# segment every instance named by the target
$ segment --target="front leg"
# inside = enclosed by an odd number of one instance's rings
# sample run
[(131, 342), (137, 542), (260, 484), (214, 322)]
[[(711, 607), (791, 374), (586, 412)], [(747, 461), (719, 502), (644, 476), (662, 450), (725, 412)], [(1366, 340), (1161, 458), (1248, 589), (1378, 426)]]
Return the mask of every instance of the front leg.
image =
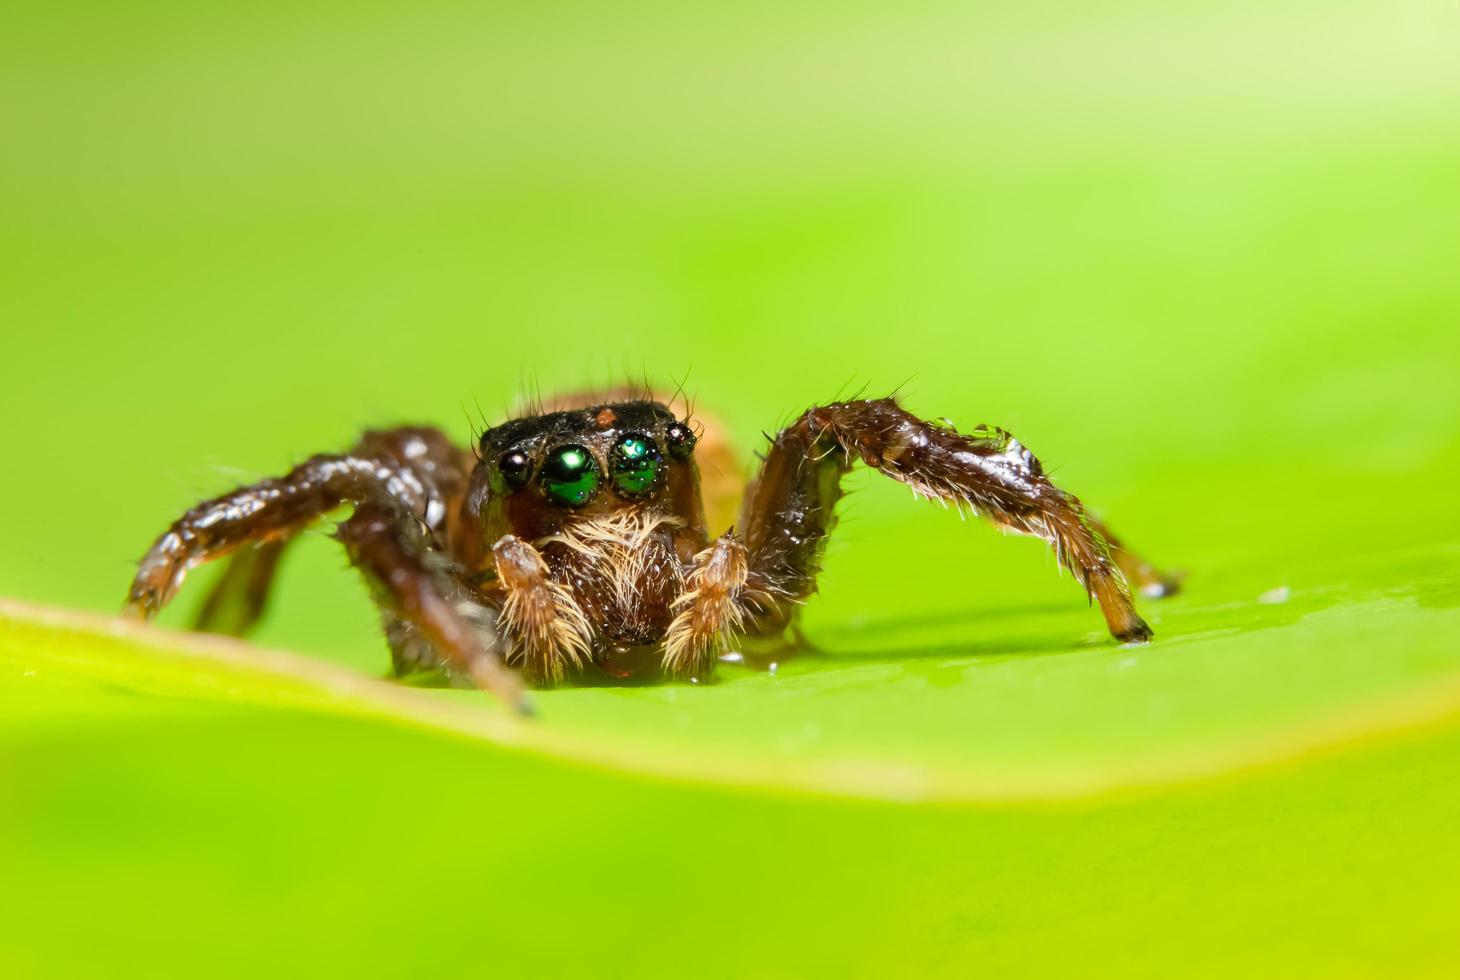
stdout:
[[(366, 434), (350, 454), (314, 456), (283, 476), (243, 487), (193, 507), (158, 538), (141, 562), (126, 600), (126, 611), (143, 618), (152, 618), (176, 593), (188, 572), (197, 565), (230, 555), (246, 544), (263, 546), (266, 557), (277, 559), (281, 544), (318, 519), (344, 504), (388, 499), (416, 515), (434, 534), (443, 528), (449, 501), (465, 481), (465, 461), (444, 436), (432, 429), (410, 428)], [(261, 608), (273, 572), (272, 559), (255, 569), (244, 568), (220, 582), (219, 589), (252, 591), (258, 609), (244, 612), (240, 626), (249, 626)], [(204, 623), (221, 616), (221, 610), (204, 608)], [(226, 605), (232, 596), (220, 595), (214, 605)]]
[[(1152, 631), (1135, 611), (1127, 584), (1098, 525), (1088, 518), (1079, 499), (1051, 484), (1037, 459), (1005, 431), (986, 426), (968, 434), (918, 420), (890, 399), (829, 404), (809, 411), (777, 436), (759, 477), (749, 493), (742, 522), (750, 555), (751, 582), (799, 599), (813, 592), (824, 540), (833, 525), (841, 477), (857, 459), (910, 486), (917, 495), (969, 508), (1008, 528), (1045, 538), (1101, 609), (1113, 636), (1124, 641), (1148, 641)], [(773, 629), (789, 622), (792, 607), (782, 602), (765, 624)]]

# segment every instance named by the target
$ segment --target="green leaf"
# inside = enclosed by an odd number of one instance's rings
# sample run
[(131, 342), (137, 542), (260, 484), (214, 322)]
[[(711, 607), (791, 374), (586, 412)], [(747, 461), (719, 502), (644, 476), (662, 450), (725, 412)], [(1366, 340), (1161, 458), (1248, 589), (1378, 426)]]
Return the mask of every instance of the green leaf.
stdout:
[[(844, 634), (870, 646), (900, 642), (899, 631), (935, 638), (926, 649), (873, 658), (850, 649), (762, 673), (731, 669), (718, 685), (541, 691), (542, 720), (524, 724), (473, 692), (416, 690), (297, 655), (7, 602), (0, 609), (4, 744), (30, 746), (9, 759), (21, 807), (11, 812), (8, 863), (31, 885), (13, 928), (51, 937), (70, 888), (98, 888), (118, 903), (85, 928), (106, 944), (64, 948), (58, 961), (91, 973), (100, 947), (134, 957), (150, 945), (159, 908), (169, 920), (168, 963), (199, 969), (233, 939), (210, 905), (223, 901), (238, 920), (262, 923), (292, 967), (397, 972), (427, 962), (447, 972), (473, 972), (471, 951), (484, 942), (502, 968), (586, 973), (640, 916), (654, 922), (651, 946), (637, 961), (650, 972), (703, 955), (708, 908), (716, 931), (757, 937), (739, 953), (721, 950), (710, 973), (753, 974), (769, 956), (787, 972), (950, 972), (967, 956), (1064, 973), (1087, 959), (1203, 974), (1251, 967), (1290, 972), (1385, 960), (1388, 973), (1423, 973), (1444, 954), (1456, 861), (1448, 844), (1460, 791), (1453, 776), (1460, 742), (1460, 683), (1453, 547), (1428, 559), (1389, 556), (1411, 587), (1365, 598), (1317, 588), (1229, 604), (1173, 599), (1158, 614), (1170, 641), (1123, 649), (1098, 638), (1009, 654), (945, 647), (938, 634), (1010, 628), (999, 615), (935, 624), (867, 624)], [(412, 908), (457, 937), (432, 956), (399, 922)], [(613, 905), (559, 940), (561, 910), (591, 906), (609, 894)], [(1225, 935), (1266, 937), (1189, 962), (1216, 923)], [(1032, 638), (1075, 608), (1007, 616)], [(268, 950), (231, 951), (229, 967), (245, 973), (269, 961)], [(1332, 933), (1358, 916), (1368, 923), (1363, 948)]]
[[(1279, 764), (1363, 741), (1450, 722), (1460, 713), (1459, 609), (1428, 609), (1412, 595), (1330, 605), (1319, 596), (1246, 634), (1200, 629), (1201, 608), (1163, 618), (1183, 638), (1170, 644), (1115, 647), (1096, 635), (1081, 647), (981, 657), (933, 646), (895, 663), (861, 664), (823, 656), (760, 673), (739, 670), (712, 687), (587, 688), (539, 694), (546, 718), (525, 724), (495, 709), (478, 693), (413, 689), (293, 655), (218, 637), (165, 633), (130, 623), (0, 602), (0, 634), (21, 676), (78, 674), (99, 683), (152, 695), (202, 698), (376, 718), (636, 775), (666, 776), (701, 782), (901, 801), (1008, 802), (1069, 799), (1174, 784)], [(28, 697), (8, 711), (12, 723), (38, 708)], [(1240, 617), (1249, 624), (1259, 620), (1256, 601)], [(857, 633), (882, 637), (892, 631), (862, 627)], [(1379, 643), (1393, 648), (1386, 656), (1373, 653)]]

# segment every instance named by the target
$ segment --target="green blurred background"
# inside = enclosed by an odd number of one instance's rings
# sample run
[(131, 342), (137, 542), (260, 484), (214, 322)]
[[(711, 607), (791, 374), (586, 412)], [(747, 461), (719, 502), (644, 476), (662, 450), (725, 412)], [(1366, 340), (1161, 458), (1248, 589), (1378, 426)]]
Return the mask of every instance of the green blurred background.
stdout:
[[(1097, 769), (1133, 753), (1262, 741), (1263, 733), (1460, 673), (1455, 482), (1460, 470), (1460, 8), (1447, 0), (1005, 4), (461, 4), (20, 4), (0, 11), (0, 443), (1, 595), (112, 612), (151, 537), (194, 500), (349, 442), (360, 427), (430, 421), (463, 438), (524, 395), (647, 377), (686, 388), (739, 436), (747, 466), (763, 432), (839, 390), (901, 391), (915, 412), (1008, 427), (1140, 549), (1191, 574), (1189, 594), (1149, 610), (1161, 639), (1143, 652), (1118, 651), (1042, 549), (973, 527), (860, 474), (806, 627), (828, 656), (767, 676), (733, 671), (713, 689), (562, 690), (539, 696), (546, 724), (638, 746), (640, 771), (601, 770), (329, 715), (152, 693), (58, 669), (11, 637), (0, 727), (1, 966), (10, 974), (306, 971), (761, 976), (1063, 971), (1102, 962), (1126, 974), (1453, 972), (1457, 735), (1448, 728), (1287, 771), (1050, 806), (1018, 799), (908, 806), (655, 780), (655, 752), (730, 754), (743, 761), (863, 760), (981, 775)], [(323, 529), (292, 554), (262, 639), (380, 674), (388, 661), (362, 588)], [(203, 589), (194, 584), (164, 621), (179, 626)]]

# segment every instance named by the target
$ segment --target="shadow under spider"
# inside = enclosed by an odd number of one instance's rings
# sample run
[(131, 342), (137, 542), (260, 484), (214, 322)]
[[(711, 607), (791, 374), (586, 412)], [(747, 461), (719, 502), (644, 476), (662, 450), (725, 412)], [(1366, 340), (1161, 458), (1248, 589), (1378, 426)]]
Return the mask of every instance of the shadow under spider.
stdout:
[[(891, 617), (857, 625), (843, 624), (827, 627), (820, 639), (820, 647), (834, 659), (858, 662), (925, 658), (1055, 655), (1111, 646), (1108, 637), (1070, 631), (1071, 613), (1066, 605), (1032, 605), (951, 611), (908, 617)], [(1047, 624), (1033, 635), (1027, 628), (989, 632), (988, 625), (1006, 620), (1033, 616), (1047, 618)], [(937, 639), (925, 644), (916, 644), (915, 634), (929, 630), (940, 631)], [(867, 645), (864, 640), (882, 638), (894, 641), (894, 645)], [(946, 630), (963, 627), (966, 637), (950, 637)], [(915, 639), (912, 643), (895, 644), (896, 639)], [(854, 646), (850, 650), (838, 650), (843, 644)]]
[[(813, 663), (825, 665), (928, 659), (1052, 656), (1105, 648), (1118, 649), (1104, 633), (1073, 634), (1067, 627), (1070, 610), (1066, 605), (1044, 604), (942, 612), (903, 618), (891, 617), (860, 625), (841, 624), (827, 628), (824, 638), (812, 643), (798, 628), (791, 639), (743, 640), (718, 661), (721, 669), (773, 672), (790, 663)], [(657, 686), (671, 679), (653, 665), (642, 663), (630, 674), (621, 675), (596, 667), (569, 676), (558, 688), (632, 688)], [(863, 646), (847, 650), (838, 648), (843, 643), (864, 638), (893, 637), (928, 629), (941, 629), (966, 625), (968, 640), (951, 639), (945, 636), (927, 645)], [(980, 625), (1024, 616), (1049, 616), (1049, 629), (1032, 636), (1026, 631), (998, 636), (980, 635)], [(471, 688), (438, 672), (397, 678), (401, 683), (424, 688)], [(714, 685), (715, 679), (697, 683)]]

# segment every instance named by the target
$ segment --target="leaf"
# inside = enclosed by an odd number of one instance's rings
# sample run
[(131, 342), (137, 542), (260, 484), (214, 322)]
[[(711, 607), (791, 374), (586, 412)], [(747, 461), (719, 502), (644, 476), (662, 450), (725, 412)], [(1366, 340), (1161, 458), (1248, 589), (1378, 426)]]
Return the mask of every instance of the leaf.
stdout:
[[(1306, 608), (1299, 592), (1256, 632), (1182, 631), (1178, 604), (1161, 617), (1180, 641), (1133, 650), (1098, 643), (1034, 655), (953, 654), (886, 662), (790, 664), (774, 675), (733, 672), (720, 685), (542, 692), (543, 720), (522, 724), (471, 691), (418, 691), (294, 655), (6, 601), (0, 612), (5, 701), (0, 750), (12, 791), (0, 851), (27, 895), (8, 920), (18, 974), (170, 970), (249, 974), (282, 957), (293, 968), (393, 973), (431, 963), (445, 973), (473, 973), (484, 954), (496, 969), (584, 973), (642, 917), (654, 923), (633, 971), (656, 972), (718, 948), (709, 974), (756, 973), (768, 959), (791, 973), (961, 973), (965, 956), (1059, 974), (1092, 957), (1139, 971), (1185, 965), (1196, 976), (1247, 968), (1328, 972), (1383, 956), (1390, 974), (1420, 973), (1443, 952), (1457, 862), (1448, 843), (1457, 806), (1460, 687), (1452, 636), (1455, 608), (1399, 598)], [(1282, 929), (1190, 959), (1192, 945), (1212, 932), (1250, 937), (1276, 921)], [(107, 911), (76, 920), (61, 913), (78, 887)], [(607, 896), (608, 910), (576, 919), (571, 942), (562, 940), (561, 917)], [(854, 805), (847, 796), (940, 802), (922, 807)], [(258, 923), (269, 942), (238, 946), (236, 922)], [(1333, 932), (1356, 919), (1369, 923), (1363, 947)], [(431, 921), (426, 941), (401, 920), (419, 914)], [(159, 913), (166, 915), (167, 951), (157, 960)], [(754, 935), (754, 943), (721, 946), (720, 935)], [(1232, 707), (1230, 691), (1264, 694)], [(1235, 617), (1195, 607), (1183, 615)]]
[[(1460, 653), (1449, 640), (1460, 623), (1460, 609), (1428, 613), (1414, 600), (1381, 599), (1311, 612), (1243, 639), (1191, 629), (1177, 645), (1053, 651), (1043, 658), (939, 656), (892, 665), (789, 664), (772, 676), (741, 673), (717, 687), (563, 691), (539, 696), (551, 709), (540, 723), (523, 723), (494, 709), (476, 692), (424, 691), (222, 637), (165, 633), (131, 623), (0, 601), (0, 632), (15, 670), (28, 677), (59, 672), (154, 696), (189, 696), (375, 718), (462, 735), (500, 746), (632, 773), (713, 783), (893, 800), (1000, 802), (1067, 799), (1193, 780), (1279, 764), (1366, 740), (1453, 723), (1460, 717)], [(1394, 644), (1400, 655), (1334, 657), (1336, 643), (1364, 652), (1375, 637)], [(12, 722), (36, 707), (23, 701), (9, 711)]]

